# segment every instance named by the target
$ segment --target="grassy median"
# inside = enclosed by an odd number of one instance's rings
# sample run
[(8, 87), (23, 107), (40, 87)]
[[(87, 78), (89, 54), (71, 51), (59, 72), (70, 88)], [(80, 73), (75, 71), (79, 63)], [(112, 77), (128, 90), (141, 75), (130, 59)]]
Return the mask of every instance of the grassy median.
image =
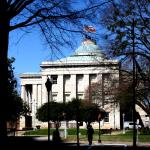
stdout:
[[(126, 131), (126, 132), (124, 135), (121, 130), (117, 130), (117, 131), (115, 130), (110, 133), (106, 133), (100, 134), (100, 137), (102, 141), (112, 141), (117, 142), (121, 141), (128, 142), (132, 142), (133, 138), (133, 132), (131, 131)], [(29, 135), (32, 136), (46, 136), (48, 132), (47, 129), (38, 129), (36, 130), (30, 131), (26, 131), (24, 134), (24, 135), (29, 136)], [(67, 134), (68, 132), (67, 139), (65, 140), (70, 141), (76, 141), (77, 137), (76, 134), (77, 136), (76, 129), (74, 128), (72, 129), (67, 129)], [(143, 134), (139, 132), (138, 131), (138, 135), (137, 135), (139, 143), (140, 142), (150, 142), (150, 134)], [(79, 135), (80, 141), (87, 141), (87, 138), (86, 129), (80, 129), (79, 131)], [(98, 129), (95, 129), (94, 132), (93, 141), (97, 141), (99, 138), (99, 133)], [(64, 132), (64, 129), (59, 129), (60, 132), (62, 136), (62, 140), (64, 140), (63, 136)], [(55, 129), (53, 128), (50, 129), (50, 133), (52, 136), (52, 134)]]

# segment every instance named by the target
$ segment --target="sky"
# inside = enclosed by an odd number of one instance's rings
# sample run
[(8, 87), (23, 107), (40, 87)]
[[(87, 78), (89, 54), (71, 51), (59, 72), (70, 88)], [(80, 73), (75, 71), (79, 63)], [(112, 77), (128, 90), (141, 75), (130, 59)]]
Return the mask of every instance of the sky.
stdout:
[[(19, 30), (11, 33), (9, 39), (9, 45), (8, 58), (13, 57), (15, 58), (15, 62), (13, 64), (15, 77), (17, 78), (18, 82), (20, 82), (19, 77), (20, 74), (25, 73), (30, 73), (39, 72), (41, 68), (40, 69), (40, 64), (44, 61), (51, 60), (52, 54), (51, 56), (51, 51), (47, 44), (45, 44), (46, 42), (44, 38), (38, 30), (34, 30), (34, 29), (27, 32)], [(76, 39), (69, 39), (75, 43), (73, 47), (61, 49), (62, 54), (60, 55), (57, 53), (56, 55), (59, 57), (56, 59), (59, 59), (63, 57), (66, 57), (70, 55), (79, 47), (81, 43), (84, 38), (82, 35), (82, 37), (76, 36)]]
[[(13, 57), (15, 58), (15, 62), (13, 64), (15, 77), (17, 78), (18, 82), (20, 82), (19, 75), (23, 73), (35, 72), (39, 72), (40, 70), (40, 65), (42, 61), (51, 60), (51, 52), (48, 46), (48, 45), (45, 44), (44, 37), (40, 35), (39, 31), (33, 30), (33, 31), (28, 33), (20, 31), (15, 32), (10, 34), (9, 48), (8, 57)], [(58, 56), (59, 58), (64, 57), (66, 57), (72, 53), (73, 53), (74, 50), (80, 46), (80, 43), (75, 47), (73, 49), (63, 50), (63, 56)], [(82, 39), (79, 39), (79, 43), (81, 40)]]
[[(44, 58), (48, 54), (48, 50), (45, 49), (43, 45), (42, 47), (42, 43), (40, 39), (39, 37), (38, 39), (38, 33), (35, 32), (37, 31), (33, 31), (33, 33), (27, 33), (22, 36), (21, 34), (12, 34), (10, 35), (9, 52), (9, 57), (13, 57), (16, 59), (13, 66), (15, 67), (15, 73), (16, 75), (21, 73), (30, 72), (36, 72), (40, 70), (39, 65), (39, 64)], [(43, 50), (44, 49), (46, 50)]]

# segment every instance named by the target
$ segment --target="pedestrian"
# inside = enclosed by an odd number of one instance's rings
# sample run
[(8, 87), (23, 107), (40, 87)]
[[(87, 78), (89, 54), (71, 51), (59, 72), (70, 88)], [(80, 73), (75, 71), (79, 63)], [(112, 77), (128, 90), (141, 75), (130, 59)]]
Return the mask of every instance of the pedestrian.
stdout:
[(87, 132), (89, 145), (92, 145), (93, 138), (94, 130), (92, 126), (93, 125), (88, 125), (87, 128)]
[(54, 143), (58, 143), (62, 141), (61, 140), (60, 134), (57, 126), (55, 131), (53, 131), (53, 141)]

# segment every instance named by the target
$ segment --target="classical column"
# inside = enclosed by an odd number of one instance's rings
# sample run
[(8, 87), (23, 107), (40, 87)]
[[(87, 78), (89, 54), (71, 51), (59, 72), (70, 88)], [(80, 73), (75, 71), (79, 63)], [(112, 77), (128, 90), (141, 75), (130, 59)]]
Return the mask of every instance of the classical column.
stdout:
[(102, 81), (102, 74), (100, 73), (98, 73), (96, 79), (96, 81), (101, 83)]
[(32, 115), (33, 119), (32, 117), (33, 122), (33, 126), (35, 129), (36, 123), (36, 112), (37, 98), (38, 100), (37, 93), (37, 89), (38, 91), (37, 86), (37, 84), (33, 84), (32, 87), (33, 85), (32, 94)]
[(120, 129), (120, 110), (119, 105), (116, 105), (115, 108), (115, 127), (119, 129)]
[(47, 79), (47, 76), (42, 76), (42, 104), (46, 103), (48, 98), (47, 97), (47, 90), (45, 86), (45, 83)]
[(37, 87), (37, 107), (39, 108), (42, 104), (42, 88), (41, 84), (38, 84)]
[(57, 96), (57, 102), (63, 102), (64, 94), (64, 83), (63, 79), (64, 81), (63, 75), (58, 75), (57, 82), (58, 95)]
[(32, 88), (27, 87), (25, 88), (26, 90), (26, 101), (28, 104), (31, 110), (32, 113)]
[(25, 101), (26, 100), (25, 91), (25, 85), (21, 85), (21, 98)]
[(38, 97), (37, 96), (37, 84), (33, 84), (32, 99), (36, 101), (37, 101)]
[(89, 78), (89, 74), (84, 74), (83, 81), (84, 79), (84, 88), (85, 90), (84, 91), (89, 87), (90, 83)]
[(71, 75), (70, 84), (71, 82), (70, 86), (71, 94), (71, 99), (74, 98), (78, 97), (77, 96), (77, 89), (76, 85), (77, 87), (76, 82), (76, 74), (72, 74), (74, 75)]
[[(87, 92), (87, 89), (89, 89), (89, 92), (90, 92), (89, 84), (90, 85), (89, 74), (84, 74), (83, 79), (84, 80), (84, 92)], [(87, 93), (84, 93), (84, 97)], [(88, 93), (88, 94), (90, 94)]]

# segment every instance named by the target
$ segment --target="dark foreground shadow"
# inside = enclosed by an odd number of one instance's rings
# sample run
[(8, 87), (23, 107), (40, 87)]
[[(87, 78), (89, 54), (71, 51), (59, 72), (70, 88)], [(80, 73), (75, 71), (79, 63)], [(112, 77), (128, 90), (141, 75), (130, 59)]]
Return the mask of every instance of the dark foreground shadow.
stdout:
[(1, 140), (0, 143), (0, 148), (6, 149), (9, 148), (17, 150), (24, 149), (29, 150), (31, 148), (38, 149), (45, 150), (43, 149), (57, 150), (55, 149), (66, 150), (150, 150), (150, 146), (137, 146), (137, 148), (135, 149), (131, 146), (119, 145), (91, 145), (91, 146), (84, 144), (79, 144), (79, 146), (78, 147), (77, 143), (65, 143), (61, 142), (59, 143), (55, 143), (51, 141), (50, 142), (42, 140), (40, 141), (39, 139), (38, 141), (36, 140), (32, 137), (22, 137), (16, 136), (18, 137), (8, 137), (8, 139), (4, 141), (5, 140)]

